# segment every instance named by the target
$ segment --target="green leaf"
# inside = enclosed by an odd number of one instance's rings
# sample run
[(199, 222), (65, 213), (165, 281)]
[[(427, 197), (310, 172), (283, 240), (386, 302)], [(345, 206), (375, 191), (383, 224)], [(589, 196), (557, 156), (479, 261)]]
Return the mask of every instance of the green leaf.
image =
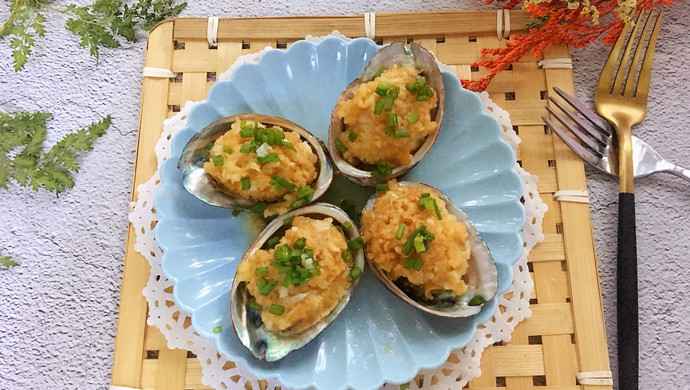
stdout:
[(0, 265), (4, 266), (5, 268), (9, 268), (19, 265), (10, 258), (6, 256), (3, 257), (0, 257)]
[(74, 180), (70, 174), (78, 171), (77, 152), (92, 149), (95, 140), (104, 135), (111, 122), (110, 116), (92, 124), (88, 127), (66, 135), (51, 148), (49, 152), (44, 153), (42, 145), (46, 138), (46, 129), (45, 122), (51, 114), (19, 112), (21, 113), (0, 114), (0, 187), (5, 188), (10, 177), (22, 186), (29, 186), (35, 190), (41, 188), (58, 193), (74, 186)]

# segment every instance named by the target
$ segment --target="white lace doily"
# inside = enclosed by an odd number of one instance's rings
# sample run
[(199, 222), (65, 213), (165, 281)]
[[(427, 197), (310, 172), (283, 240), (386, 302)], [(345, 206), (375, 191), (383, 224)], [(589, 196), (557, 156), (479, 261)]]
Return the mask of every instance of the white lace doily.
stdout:
[[(260, 389), (258, 380), (244, 366), (232, 364), (218, 353), (213, 342), (198, 335), (189, 324), (188, 316), (174, 303), (172, 283), (166, 279), (161, 270), (162, 251), (155, 241), (153, 227), (158, 218), (154, 208), (154, 196), (160, 186), (160, 178), (158, 169), (149, 180), (137, 188), (138, 198), (132, 209), (129, 218), (136, 232), (135, 250), (147, 259), (151, 267), (150, 279), (143, 291), (149, 306), (148, 324), (158, 327), (166, 338), (168, 347), (186, 349), (198, 356), (202, 369), (202, 383), (214, 388), (244, 390), (247, 384), (254, 389)], [(499, 307), (491, 319), (478, 327), (474, 339), (465, 347), (452, 353), (450, 359), (437, 369), (420, 371), (419, 375), (424, 379), (421, 388), (415, 380), (410, 383), (410, 389), (429, 389), (435, 381), (434, 388), (445, 389), (462, 387), (472, 379), (480, 375), (480, 357), (486, 347), (497, 342), (509, 341), (516, 324), (530, 316), (529, 301), (533, 283), (527, 267), (527, 257), (531, 249), (544, 238), (541, 226), (546, 208), (537, 191), (537, 177), (528, 173), (516, 163), (515, 168), (523, 180), (523, 196), (527, 222), (521, 234), (524, 242), (523, 254), (514, 266), (514, 281), (507, 293), (498, 299)], [(159, 165), (170, 156), (171, 136), (186, 126), (187, 115), (195, 103), (188, 101), (178, 114), (164, 122), (164, 129), (155, 149)], [(486, 109), (498, 120), (503, 129), (503, 138), (516, 150), (520, 140), (512, 127), (508, 113), (492, 102), (487, 92), (478, 94)], [(240, 64), (253, 61), (272, 48), (268, 47), (260, 52), (240, 57), (219, 79), (227, 79)], [(276, 379), (267, 380), (267, 389), (271, 390), (281, 385)], [(384, 389), (399, 390), (398, 385), (384, 385)], [(348, 39), (336, 31), (330, 35)], [(308, 36), (306, 40), (317, 41), (322, 38), (315, 38)]]

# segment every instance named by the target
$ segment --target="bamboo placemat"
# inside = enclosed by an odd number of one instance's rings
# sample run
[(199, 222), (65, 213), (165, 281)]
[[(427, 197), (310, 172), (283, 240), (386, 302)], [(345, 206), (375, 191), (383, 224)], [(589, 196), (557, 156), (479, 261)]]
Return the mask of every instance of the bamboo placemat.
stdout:
[[(545, 240), (531, 251), (528, 264), (535, 286), (531, 296), (532, 316), (518, 325), (510, 342), (491, 346), (483, 352), (481, 365), (482, 375), (467, 384), (469, 389), (551, 389), (555, 390), (608, 389), (612, 386), (578, 385), (575, 375), (580, 372), (609, 371), (609, 364), (599, 284), (588, 203), (555, 202), (553, 195), (557, 190), (586, 190), (583, 162), (543, 126), (541, 118), (549, 91), (556, 86), (573, 93), (571, 69), (540, 69), (537, 64), (540, 59), (527, 56), (493, 79), (488, 89), (491, 99), (510, 113), (512, 122), (522, 140), (517, 157), (523, 168), (539, 177), (538, 191), (549, 209), (543, 221)], [(145, 66), (169, 69), (178, 75), (173, 79), (144, 78), (132, 199), (136, 200), (136, 187), (150, 178), (157, 166), (154, 147), (163, 129), (163, 120), (174, 115), (186, 101), (204, 100), (217, 75), (226, 70), (240, 55), (258, 51), (267, 46), (284, 48), (309, 34), (314, 36), (327, 35), (335, 29), (350, 37), (365, 36), (364, 16), (219, 19), (217, 48), (208, 47), (206, 18), (181, 18), (165, 21), (155, 27), (149, 34)], [(146, 259), (134, 250), (135, 235), (131, 224), (128, 233), (112, 379), (112, 385), (142, 389), (180, 390), (185, 389), (208, 389), (201, 382), (201, 369), (197, 358), (188, 351), (167, 349), (165, 339), (158, 329), (146, 324), (147, 305), (142, 293), (150, 272)], [(485, 74), (483, 69), (471, 68), (469, 64), (481, 58), (481, 48), (497, 47), (503, 44), (497, 37), (497, 13), (492, 11), (376, 14), (376, 40), (380, 43), (402, 40), (413, 40), (431, 50), (446, 65), (455, 65), (459, 78), (476, 80)], [(524, 11), (510, 11), (511, 29), (518, 34), (530, 18)], [(544, 58), (569, 58), (567, 47), (557, 47), (545, 52)]]

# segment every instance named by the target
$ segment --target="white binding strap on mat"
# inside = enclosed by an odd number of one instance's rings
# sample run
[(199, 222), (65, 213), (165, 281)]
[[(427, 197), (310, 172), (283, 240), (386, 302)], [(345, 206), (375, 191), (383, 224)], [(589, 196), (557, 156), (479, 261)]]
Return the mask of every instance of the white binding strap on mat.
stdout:
[(542, 69), (555, 68), (568, 69), (572, 69), (572, 60), (569, 58), (555, 58), (553, 59), (548, 59), (542, 60), (538, 62), (538, 67)]
[(127, 387), (111, 385), (109, 389), (110, 390), (140, 390), (142, 389)]
[(143, 67), (143, 77), (162, 78), (174, 78), (175, 74), (171, 70), (162, 68), (150, 67)]
[(498, 9), (497, 12), (497, 37), (499, 41), (505, 39), (509, 39), (510, 31), (510, 14), (508, 9)]
[(611, 371), (594, 371), (590, 372), (581, 372), (575, 375), (580, 385), (591, 385), (612, 386), (613, 384), (612, 375)]
[(554, 200), (561, 201), (581, 203), (588, 203), (589, 201), (588, 192), (585, 190), (560, 190), (554, 193)]
[(375, 31), (375, 13), (372, 12), (368, 12), (364, 14), (365, 33), (366, 37), (373, 40), (376, 36)]
[(207, 38), (209, 47), (217, 47), (217, 36), (219, 20), (219, 17), (209, 17), (207, 27)]

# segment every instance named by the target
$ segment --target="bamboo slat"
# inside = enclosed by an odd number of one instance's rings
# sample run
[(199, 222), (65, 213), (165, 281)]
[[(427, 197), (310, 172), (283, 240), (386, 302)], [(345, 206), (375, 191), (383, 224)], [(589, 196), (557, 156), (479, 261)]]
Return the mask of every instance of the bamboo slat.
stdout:
[[(549, 92), (554, 85), (572, 92), (572, 72), (568, 69), (540, 69), (536, 63), (541, 59), (527, 56), (495, 78), (487, 90), (492, 100), (510, 113), (514, 128), (522, 139), (517, 156), (523, 168), (539, 177), (538, 191), (549, 209), (543, 220), (544, 241), (532, 250), (528, 263), (535, 286), (530, 296), (532, 316), (519, 324), (508, 343), (499, 343), (486, 349), (481, 359), (482, 375), (469, 383), (467, 387), (475, 390), (522, 389), (577, 390), (595, 388), (577, 384), (575, 375), (581, 371), (609, 371), (608, 356), (599, 285), (588, 204), (558, 203), (552, 194), (559, 189), (586, 189), (583, 163), (540, 122)], [(307, 35), (325, 35), (335, 30), (352, 37), (364, 36), (363, 16), (220, 19), (217, 48), (209, 48), (206, 38), (207, 18), (173, 19), (160, 24), (150, 33), (145, 65), (170, 69), (178, 75), (174, 80), (146, 78), (143, 82), (140, 126), (133, 188), (148, 179), (157, 167), (153, 147), (162, 130), (162, 120), (176, 114), (186, 102), (204, 99), (215, 79), (241, 55), (258, 51), (267, 46), (284, 48)], [(167, 349), (165, 338), (158, 329), (146, 325), (146, 302), (140, 293), (148, 278), (149, 269), (145, 259), (133, 250), (135, 232), (129, 227), (112, 380), (113, 385), (144, 389), (182, 390), (187, 389), (209, 389), (201, 381), (201, 369), (197, 357), (187, 351)], [(376, 14), (376, 39), (380, 44), (396, 40), (413, 40), (433, 51), (443, 63), (454, 66), (459, 77), (477, 79), (487, 72), (470, 65), (481, 58), (481, 49), (502, 46), (496, 35), (496, 11)], [(524, 11), (511, 11), (512, 32), (522, 30), (529, 17)], [(547, 50), (543, 58), (568, 58), (566, 46)], [(596, 390), (610, 390), (611, 386), (597, 386)]]

